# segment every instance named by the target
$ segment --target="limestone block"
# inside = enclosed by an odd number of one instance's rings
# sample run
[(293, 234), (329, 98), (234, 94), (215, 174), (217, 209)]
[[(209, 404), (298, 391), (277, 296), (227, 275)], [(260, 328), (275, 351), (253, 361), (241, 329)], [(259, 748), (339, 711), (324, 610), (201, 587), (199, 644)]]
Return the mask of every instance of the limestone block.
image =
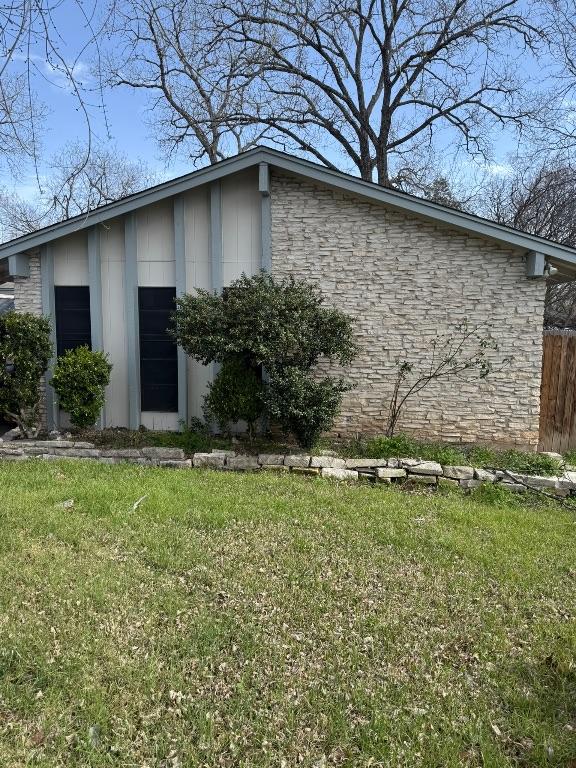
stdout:
[(390, 479), (405, 478), (407, 474), (406, 470), (399, 468), (376, 468), (376, 476), (379, 480)]
[(326, 468), (343, 468), (347, 465), (345, 459), (340, 458), (336, 457), (324, 456), (313, 456), (311, 459), (311, 467)]
[(242, 471), (249, 470), (256, 470), (260, 468), (260, 465), (256, 456), (251, 456), (243, 455), (241, 456), (234, 456), (226, 458), (226, 467), (232, 470), (238, 470)]
[(159, 460), (180, 459), (185, 459), (186, 457), (183, 450), (180, 448), (166, 447), (146, 447), (141, 449), (142, 455), (147, 458)]
[(270, 466), (273, 465), (284, 465), (284, 458), (285, 458), (283, 454), (259, 454), (258, 458), (258, 462), (262, 465)]
[(386, 467), (388, 461), (387, 459), (365, 458), (350, 458), (346, 460), (346, 467), (350, 469), (371, 468)]
[(209, 453), (195, 453), (193, 457), (193, 467), (205, 467), (219, 469), (224, 468), (225, 462), (225, 457)]
[(433, 475), (438, 476), (444, 474), (441, 465), (437, 462), (414, 459), (401, 459), (401, 466), (411, 474), (426, 475)]
[(496, 474), (490, 471), (480, 468), (475, 468), (474, 473), (474, 477), (482, 482), (489, 483), (493, 483), (496, 479)]
[(442, 467), (444, 476), (451, 479), (460, 480), (471, 480), (474, 476), (474, 469), (469, 466), (459, 466), (447, 465)]
[(298, 455), (288, 455), (284, 457), (284, 465), (291, 467), (309, 467), (311, 459), (309, 455)]
[(337, 467), (330, 468), (326, 467), (321, 469), (321, 476), (338, 480), (353, 481), (358, 480), (359, 476), (357, 471), (343, 468), (335, 468)]

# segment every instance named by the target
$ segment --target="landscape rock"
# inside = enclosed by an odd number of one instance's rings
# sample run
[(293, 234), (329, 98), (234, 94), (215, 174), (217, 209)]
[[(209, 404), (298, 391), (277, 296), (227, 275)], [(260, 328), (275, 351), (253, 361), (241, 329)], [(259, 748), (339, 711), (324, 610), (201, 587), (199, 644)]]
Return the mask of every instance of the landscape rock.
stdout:
[(290, 467), (290, 471), (297, 474), (308, 475), (320, 475), (320, 468), (304, 467)]
[(555, 488), (558, 481), (558, 477), (544, 476), (528, 475), (516, 473), (510, 473), (510, 477), (512, 480), (528, 486), (533, 489), (550, 488)]
[(262, 465), (270, 466), (273, 465), (284, 465), (284, 458), (285, 458), (283, 454), (258, 454), (258, 462)]
[(346, 461), (342, 458), (326, 456), (313, 456), (311, 459), (311, 467), (326, 468), (336, 467), (339, 468), (344, 468), (346, 465)]
[(405, 478), (407, 474), (406, 470), (399, 468), (376, 468), (376, 477), (380, 480)]
[(193, 457), (193, 467), (204, 467), (220, 469), (224, 468), (225, 461), (225, 457), (210, 453), (195, 453)]
[(387, 459), (368, 458), (350, 458), (345, 460), (346, 467), (350, 469), (369, 468), (374, 468), (385, 467), (389, 464)]
[[(41, 448), (74, 448), (76, 444), (72, 441), (64, 440), (23, 440), (18, 442), (19, 447)], [(91, 443), (89, 447), (94, 447)]]
[(0, 443), (3, 442), (10, 442), (17, 438), (20, 433), (20, 428), (16, 427), (11, 429), (4, 433), (0, 439)]
[(310, 455), (300, 455), (288, 455), (284, 457), (284, 465), (291, 467), (309, 467), (311, 459)]
[(256, 456), (251, 456), (243, 455), (241, 456), (234, 456), (226, 458), (226, 465), (229, 469), (236, 470), (256, 470), (260, 469), (260, 465)]
[(349, 481), (358, 480), (359, 476), (357, 471), (349, 469), (333, 467), (334, 468), (322, 468), (321, 473), (322, 477), (332, 478), (332, 479)]
[(71, 460), (79, 458), (65, 453), (61, 455), (53, 453), (45, 453), (43, 454), (38, 454), (39, 458), (49, 461), (52, 460), (58, 461), (63, 460)]
[(47, 452), (59, 456), (64, 456), (72, 458), (97, 458), (100, 456), (100, 452), (96, 449), (63, 448), (52, 448)]
[(111, 458), (123, 459), (134, 458), (141, 458), (142, 454), (140, 450), (135, 448), (122, 448), (120, 449), (106, 449), (101, 451), (101, 456), (106, 458), (110, 457)]
[(442, 467), (444, 476), (451, 479), (460, 480), (471, 480), (474, 476), (474, 470), (471, 466), (447, 465)]
[(236, 452), (234, 451), (228, 450), (212, 449), (212, 454), (223, 456), (226, 458), (232, 458), (236, 456)]
[(400, 461), (402, 468), (407, 469), (411, 474), (413, 473), (419, 475), (432, 475), (436, 476), (444, 474), (441, 465), (437, 462), (414, 459), (402, 459)]
[(474, 471), (474, 477), (482, 482), (489, 483), (494, 483), (496, 479), (496, 474), (490, 471), (480, 468), (476, 468)]
[(166, 447), (145, 447), (141, 449), (142, 455), (147, 458), (160, 460), (179, 459), (185, 459), (186, 457), (183, 450), (180, 448)]

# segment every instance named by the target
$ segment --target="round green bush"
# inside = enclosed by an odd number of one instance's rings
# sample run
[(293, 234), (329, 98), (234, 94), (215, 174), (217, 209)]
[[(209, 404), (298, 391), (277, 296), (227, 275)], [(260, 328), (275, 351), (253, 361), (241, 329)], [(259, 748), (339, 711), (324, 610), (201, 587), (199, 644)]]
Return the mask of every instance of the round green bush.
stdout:
[(48, 318), (12, 311), (0, 316), (0, 413), (18, 425), (23, 436), (32, 437), (37, 434), (39, 421), (40, 381), (46, 369), (53, 350), (50, 338), (50, 326)]
[(103, 352), (90, 350), (87, 346), (81, 346), (67, 352), (58, 358), (51, 384), (58, 395), (60, 407), (69, 413), (71, 422), (75, 427), (84, 428), (93, 426), (97, 420), (99, 413), (105, 402), (104, 389), (109, 383), (112, 366)]

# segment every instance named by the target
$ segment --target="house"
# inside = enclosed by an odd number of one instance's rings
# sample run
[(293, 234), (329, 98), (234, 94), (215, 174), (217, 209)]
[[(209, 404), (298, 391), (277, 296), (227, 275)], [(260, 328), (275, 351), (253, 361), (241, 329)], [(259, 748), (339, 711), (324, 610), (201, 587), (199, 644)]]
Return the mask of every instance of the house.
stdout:
[[(6, 243), (0, 246), (0, 274), (14, 282), (15, 309), (50, 315), (57, 354), (84, 342), (106, 352), (113, 366), (102, 425), (174, 429), (191, 417), (200, 417), (203, 396), (214, 369), (186, 358), (165, 333), (174, 297), (199, 287), (219, 291), (243, 273), (270, 270), (277, 276), (295, 275), (319, 286), (328, 302), (355, 316), (360, 353), (348, 373), (354, 388), (346, 395), (334, 430), (340, 434), (381, 433), (385, 427), (396, 359), (429, 360), (433, 339), (464, 321), (489, 324), (500, 348), (495, 356), (514, 358), (490, 379), (450, 379), (434, 383), (408, 405), (399, 428), (426, 438), (536, 447), (538, 440), (543, 311), (547, 275), (557, 271), (558, 278), (571, 279), (576, 275), (576, 250), (341, 173), (265, 147), (255, 149)], [(61, 419), (51, 386), (46, 386), (46, 422), (51, 428)]]

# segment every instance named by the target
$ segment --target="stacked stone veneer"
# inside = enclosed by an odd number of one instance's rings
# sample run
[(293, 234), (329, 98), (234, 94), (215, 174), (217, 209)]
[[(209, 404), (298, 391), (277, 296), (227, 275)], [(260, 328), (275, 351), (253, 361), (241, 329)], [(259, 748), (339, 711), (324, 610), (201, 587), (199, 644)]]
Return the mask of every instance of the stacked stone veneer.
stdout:
[(471, 323), (489, 322), (500, 349), (492, 357), (497, 361), (513, 355), (513, 363), (485, 382), (475, 378), (443, 380), (433, 383), (407, 405), (398, 429), (428, 439), (476, 441), (534, 448), (538, 442), (539, 402), (542, 333), (545, 283), (526, 279), (522, 252), (464, 232), (299, 178), (275, 172), (272, 177), (272, 263), (275, 276), (293, 275), (316, 283), (331, 304), (354, 316), (359, 354), (348, 374), (354, 389), (346, 395), (334, 433), (382, 433), (386, 423), (396, 359), (407, 359), (417, 365), (431, 361), (433, 339), (467, 319)]
[(485, 483), (497, 484), (511, 491), (522, 492), (530, 489), (539, 490), (561, 497), (576, 495), (576, 472), (566, 471), (562, 476), (554, 477), (528, 475), (498, 470), (489, 470), (467, 466), (442, 466), (436, 462), (410, 458), (372, 459), (368, 458), (346, 458), (323, 456), (273, 454), (243, 455), (230, 451), (214, 450), (210, 453), (197, 453), (187, 459), (182, 449), (154, 447), (118, 449), (97, 449), (92, 443), (61, 440), (0, 442), (0, 460), (17, 461), (33, 459), (49, 460), (86, 459), (108, 464), (127, 462), (139, 465), (187, 469), (191, 467), (233, 471), (260, 471), (265, 470), (315, 476), (347, 481), (363, 480), (387, 484), (399, 484), (407, 488), (444, 488), (459, 487), (468, 491)]
[(29, 257), (29, 263), (30, 275), (28, 278), (14, 277), (14, 302), (15, 310), (19, 312), (28, 312), (38, 316), (42, 314), (41, 278), (40, 263), (40, 255), (34, 255)]

